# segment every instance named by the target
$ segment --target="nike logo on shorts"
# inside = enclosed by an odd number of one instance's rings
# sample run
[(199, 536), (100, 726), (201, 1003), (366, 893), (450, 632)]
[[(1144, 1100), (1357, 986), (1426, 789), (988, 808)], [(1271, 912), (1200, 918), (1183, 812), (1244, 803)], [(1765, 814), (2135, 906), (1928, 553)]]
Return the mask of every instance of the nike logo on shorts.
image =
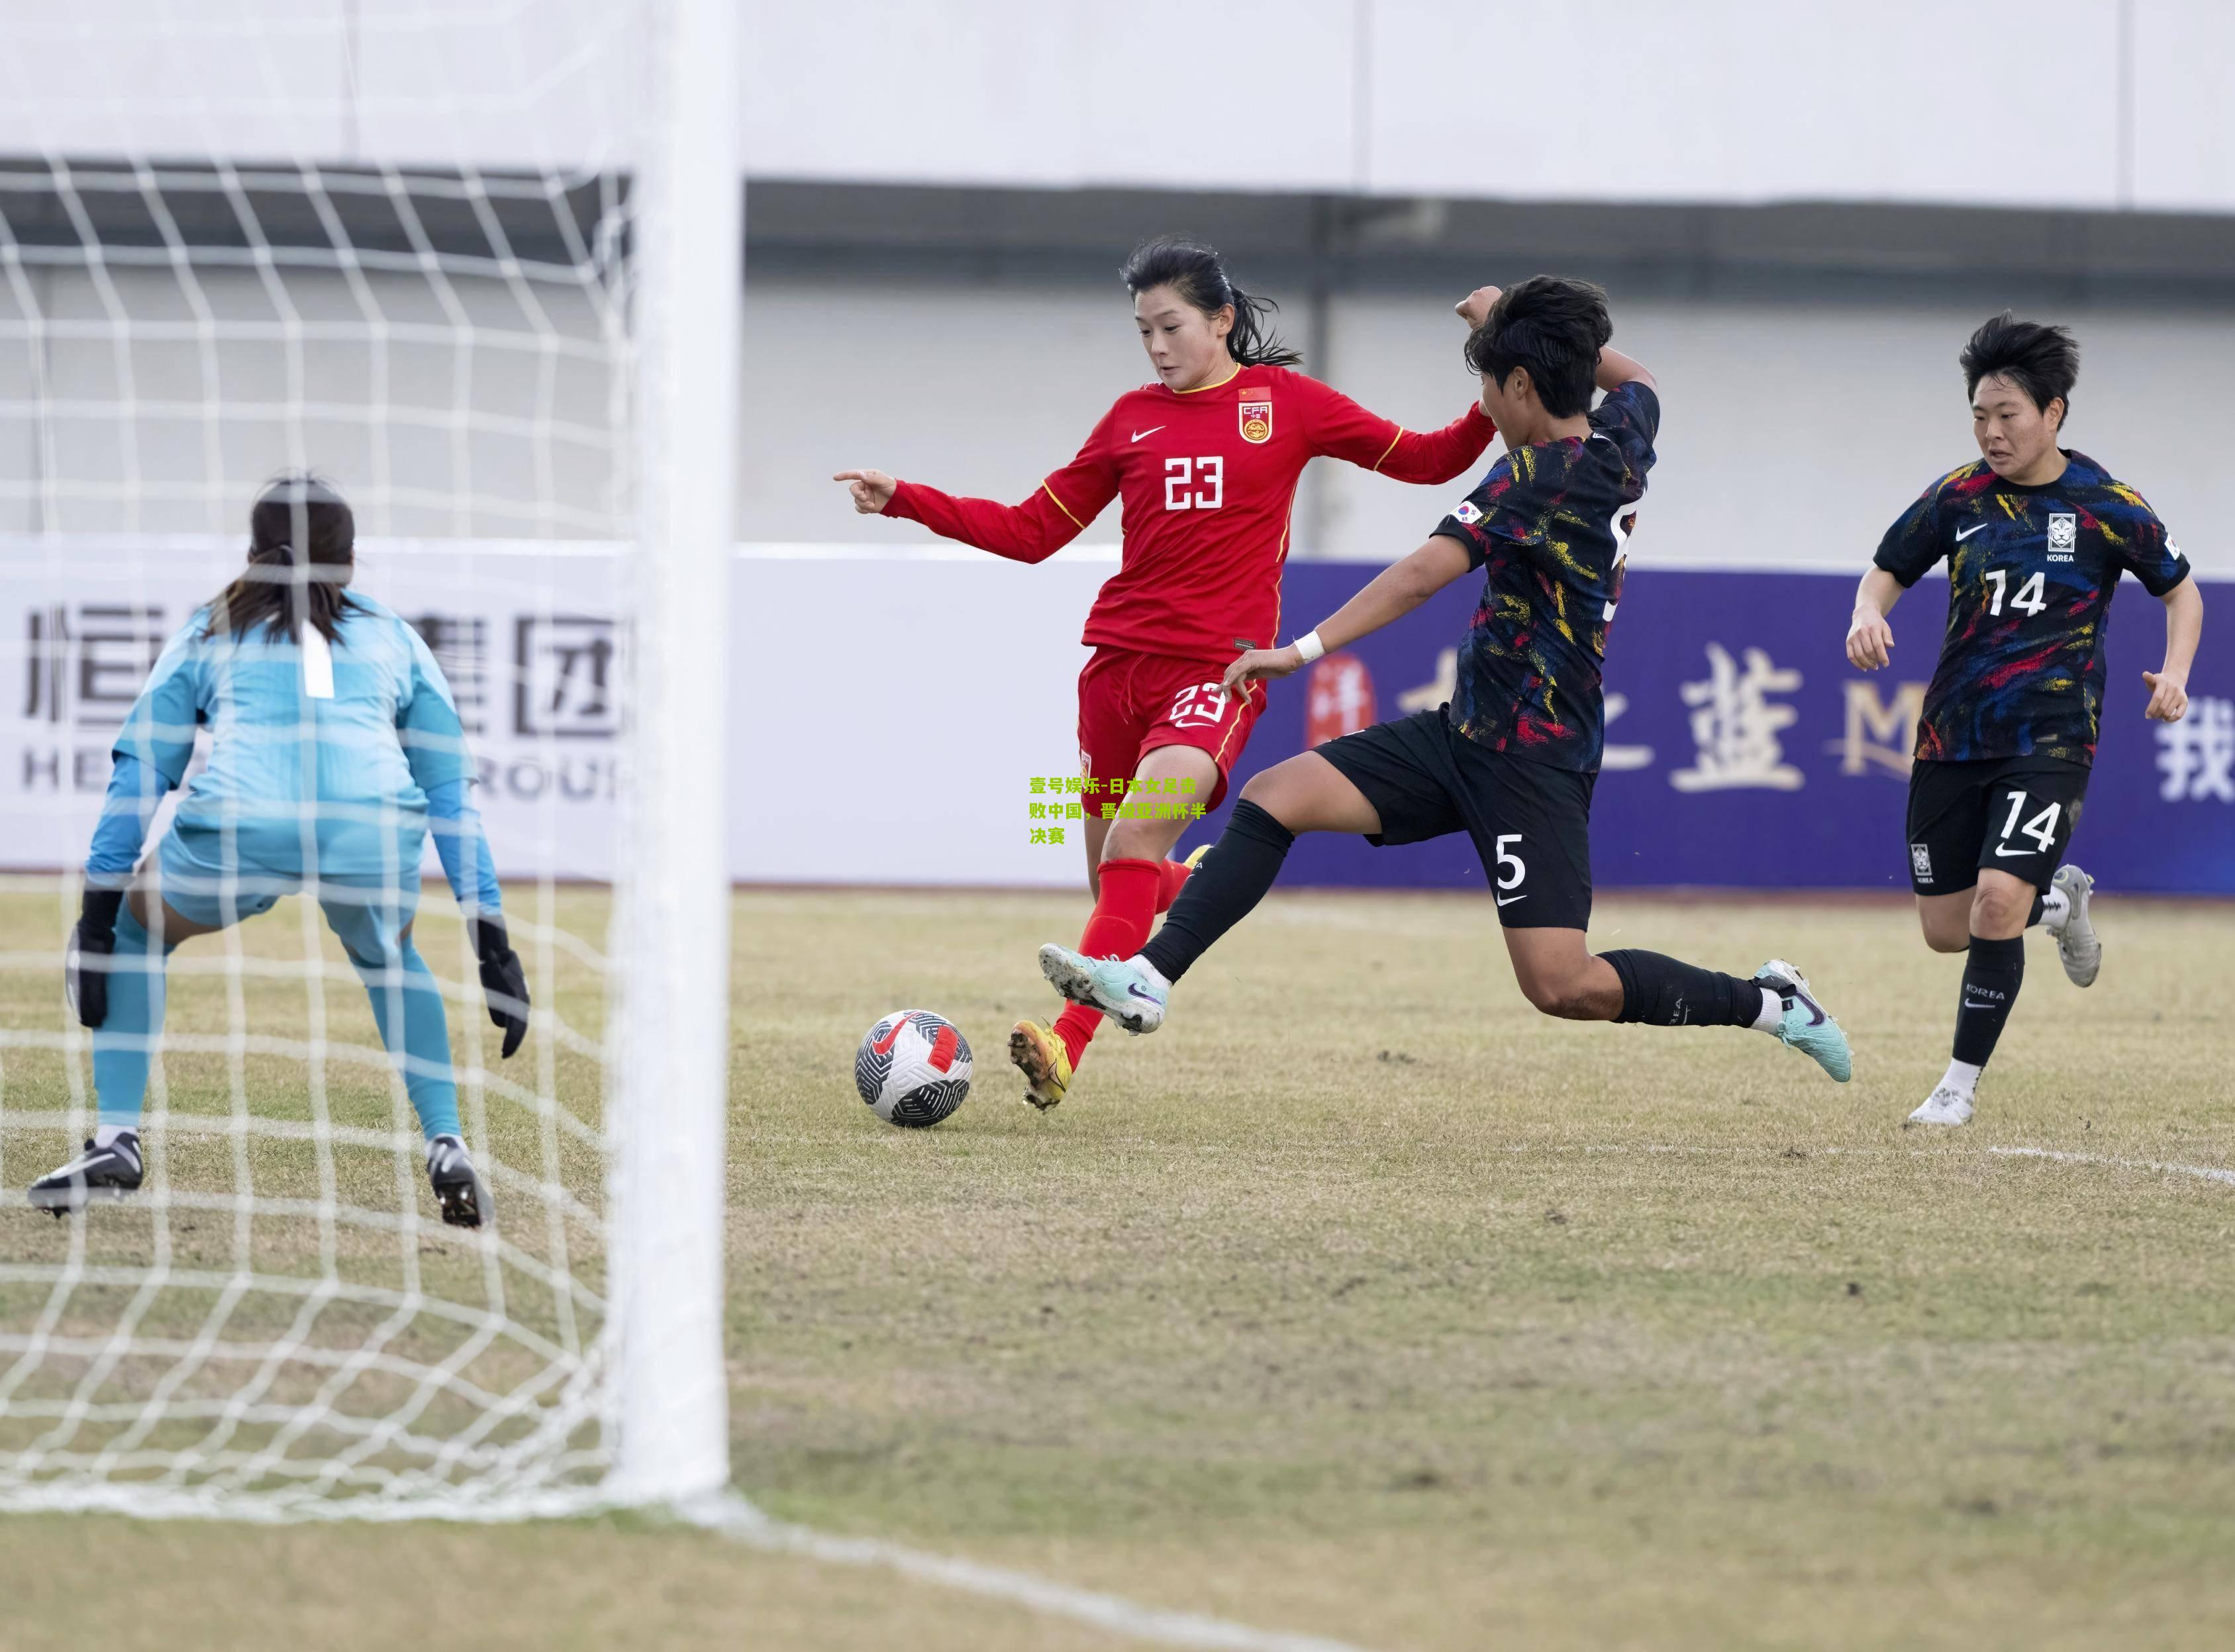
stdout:
[(1131, 437), (1131, 442), (1137, 442), (1148, 435), (1153, 434), (1166, 427), (1161, 424), (1145, 430), (1135, 431)]
[(1501, 908), (1508, 905), (1527, 897), (1525, 893), (1506, 896), (1503, 895), (1495, 897), (1497, 906)]
[(1958, 543), (1983, 530), (1991, 524), (1982, 522), (1974, 525), (1970, 528), (1959, 530), (1954, 534), (1955, 541)]

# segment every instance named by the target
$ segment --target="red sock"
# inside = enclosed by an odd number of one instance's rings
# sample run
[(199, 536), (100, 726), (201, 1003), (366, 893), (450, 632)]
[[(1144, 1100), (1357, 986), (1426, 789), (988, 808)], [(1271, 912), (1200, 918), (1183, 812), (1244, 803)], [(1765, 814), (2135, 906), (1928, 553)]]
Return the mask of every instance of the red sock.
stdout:
[(1161, 878), (1156, 907), (1157, 914), (1161, 914), (1169, 909), (1193, 869), (1182, 862), (1167, 859), (1158, 863)]
[[(1100, 896), (1077, 947), (1085, 956), (1130, 958), (1138, 952), (1148, 938), (1156, 912), (1162, 875), (1157, 862), (1143, 859), (1104, 860), (1099, 869)], [(1075, 1068), (1102, 1018), (1100, 1011), (1073, 1004), (1055, 1022), (1053, 1031), (1062, 1040)]]

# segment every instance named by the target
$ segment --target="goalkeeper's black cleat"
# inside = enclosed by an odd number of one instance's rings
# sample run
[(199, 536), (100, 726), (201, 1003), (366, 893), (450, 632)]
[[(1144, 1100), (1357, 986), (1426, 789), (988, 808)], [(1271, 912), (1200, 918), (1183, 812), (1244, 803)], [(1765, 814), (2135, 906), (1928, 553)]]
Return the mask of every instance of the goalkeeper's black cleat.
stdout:
[(489, 1194), (460, 1137), (446, 1134), (436, 1137), (428, 1145), (428, 1173), (444, 1222), (449, 1225), (476, 1229), (493, 1219), (494, 1210)]
[(47, 1210), (59, 1218), (97, 1203), (121, 1201), (139, 1191), (143, 1181), (143, 1164), (139, 1137), (135, 1131), (121, 1131), (108, 1147), (97, 1147), (94, 1140), (86, 1140), (82, 1155), (30, 1185), (27, 1196), (31, 1208)]

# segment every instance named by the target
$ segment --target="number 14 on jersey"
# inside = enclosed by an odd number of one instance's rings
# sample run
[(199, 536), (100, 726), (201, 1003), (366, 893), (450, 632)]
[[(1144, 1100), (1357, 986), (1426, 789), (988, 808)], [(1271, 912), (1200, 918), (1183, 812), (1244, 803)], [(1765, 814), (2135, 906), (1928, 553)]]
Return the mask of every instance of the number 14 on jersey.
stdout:
[[(2045, 574), (2036, 571), (2022, 584), (2016, 593), (2009, 598), (2009, 606), (2014, 610), (2037, 616), (2048, 606), (2043, 593)], [(1983, 578), (1992, 583), (1993, 590), (1990, 600), (1990, 614), (1999, 616), (2003, 613), (2007, 580), (2003, 570), (1989, 568), (1984, 572)]]

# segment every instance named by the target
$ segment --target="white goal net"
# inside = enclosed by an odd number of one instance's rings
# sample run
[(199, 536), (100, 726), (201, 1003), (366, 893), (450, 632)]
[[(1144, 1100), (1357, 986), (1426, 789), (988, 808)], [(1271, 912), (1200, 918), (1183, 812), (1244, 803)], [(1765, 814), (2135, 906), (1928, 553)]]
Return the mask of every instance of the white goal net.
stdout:
[[(507, 1518), (689, 1494), (726, 1480), (719, 1255), (727, 919), (722, 754), (739, 189), (731, 131), (735, 21), (722, 1), (85, 0), (69, 7), (12, 7), (0, 27), (0, 1511), (94, 1507), (151, 1515)], [(372, 1000), (383, 989), (321, 913), (318, 883), (169, 954), (139, 1118), (143, 1185), (57, 1220), (26, 1196), (128, 1098), (64, 996), (64, 958), (119, 731), (166, 641), (243, 568), (251, 503), (276, 474), (326, 477), (356, 515), (354, 589), (408, 621), (448, 678), (534, 1013), (520, 1052), (501, 1059), (469, 929), (433, 854), (390, 873), (444, 1008), (458, 1124), (495, 1210), (480, 1228), (445, 1226), (429, 1187), (421, 1108), (439, 1059), (390, 1052)], [(140, 877), (154, 875), (188, 773), (147, 831)]]

